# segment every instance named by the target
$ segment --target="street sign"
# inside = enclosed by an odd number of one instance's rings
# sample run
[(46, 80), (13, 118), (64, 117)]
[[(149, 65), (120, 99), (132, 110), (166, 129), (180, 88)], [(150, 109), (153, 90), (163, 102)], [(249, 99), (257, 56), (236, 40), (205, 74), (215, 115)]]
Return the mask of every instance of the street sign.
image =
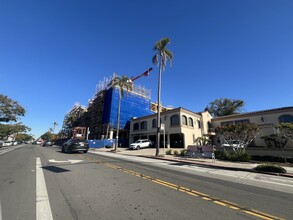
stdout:
[(161, 128), (160, 128), (163, 132), (165, 129), (165, 124), (161, 124)]

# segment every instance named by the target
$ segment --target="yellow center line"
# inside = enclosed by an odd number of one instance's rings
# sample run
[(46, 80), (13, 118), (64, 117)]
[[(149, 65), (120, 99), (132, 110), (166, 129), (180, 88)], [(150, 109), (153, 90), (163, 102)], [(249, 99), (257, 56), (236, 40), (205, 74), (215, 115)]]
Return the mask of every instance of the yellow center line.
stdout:
[(239, 211), (265, 220), (283, 220), (283, 218), (277, 217), (257, 210), (246, 208), (234, 203), (225, 200), (221, 200), (203, 193), (194, 190), (168, 182), (145, 175), (141, 173), (120, 167), (113, 164), (112, 164), (87, 157), (84, 157), (85, 159), (94, 161), (98, 163), (102, 164), (110, 168), (122, 171), (129, 174), (145, 179), (158, 184), (178, 191), (195, 197), (199, 197), (204, 200), (208, 201), (212, 201), (213, 203), (230, 209)]

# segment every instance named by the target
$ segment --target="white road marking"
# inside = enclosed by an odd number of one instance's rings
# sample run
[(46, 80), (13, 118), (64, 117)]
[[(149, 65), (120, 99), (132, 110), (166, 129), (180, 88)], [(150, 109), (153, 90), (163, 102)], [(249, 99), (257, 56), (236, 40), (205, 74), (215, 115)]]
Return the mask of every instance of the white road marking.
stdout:
[(4, 148), (0, 150), (0, 155), (3, 154), (7, 153), (14, 150), (25, 146), (26, 145), (20, 145), (16, 146), (2, 147)]
[(49, 159), (49, 162), (52, 163), (69, 163), (73, 164), (78, 163), (84, 161), (82, 160), (70, 160), (70, 159), (66, 161), (57, 161), (54, 159)]
[(39, 157), (37, 157), (36, 160), (36, 220), (53, 220), (52, 212), (51, 209), (48, 195), (47, 191), (46, 184), (42, 167), (41, 161)]
[(0, 202), (0, 220), (2, 220), (2, 212), (1, 199)]

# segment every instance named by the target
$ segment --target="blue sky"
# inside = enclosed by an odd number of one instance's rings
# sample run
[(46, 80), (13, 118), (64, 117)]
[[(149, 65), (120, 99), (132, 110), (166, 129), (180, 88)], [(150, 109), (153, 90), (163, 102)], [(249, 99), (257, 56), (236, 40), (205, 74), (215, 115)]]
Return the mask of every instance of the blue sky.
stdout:
[[(96, 86), (100, 80), (113, 74), (136, 76), (153, 66), (151, 60), (154, 53), (152, 49), (156, 41), (166, 36), (172, 40), (168, 48), (174, 52), (173, 66), (167, 67), (162, 77), (162, 103), (166, 106), (183, 107), (196, 112), (201, 111), (213, 100), (223, 97), (245, 100), (245, 112), (292, 106), (293, 94), (293, 0), (180, 0), (126, 0), (122, 1), (74, 0), (0, 0), (0, 92), (17, 101), (28, 110), (22, 122), (32, 128), (32, 132), (36, 137), (47, 131), (55, 121), (59, 124), (57, 130), (61, 129), (64, 116), (76, 102), (86, 105), (88, 100), (95, 94)], [(135, 81), (152, 91), (152, 101), (156, 101), (158, 68), (154, 68), (150, 75)]]

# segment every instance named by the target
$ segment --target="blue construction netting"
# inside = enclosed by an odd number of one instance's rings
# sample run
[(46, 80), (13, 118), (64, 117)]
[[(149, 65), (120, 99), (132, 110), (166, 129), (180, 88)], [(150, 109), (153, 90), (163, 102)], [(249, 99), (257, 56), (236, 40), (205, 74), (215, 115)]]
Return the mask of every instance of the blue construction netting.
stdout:
[[(121, 100), (120, 119), (120, 129), (125, 129), (129, 130), (129, 122), (132, 117), (139, 117), (146, 116), (152, 114), (150, 110), (150, 100), (137, 94), (131, 92), (125, 93)], [(119, 94), (119, 90), (116, 88), (113, 89), (111, 88), (106, 91), (104, 103), (103, 115), (102, 119), (104, 125), (109, 123), (111, 128), (116, 128), (117, 122), (118, 108)]]
[[(89, 148), (110, 148), (114, 147), (114, 145), (116, 142), (116, 140), (114, 139), (107, 139), (103, 140), (88, 140), (89, 146)], [(129, 145), (128, 140), (123, 139), (119, 139), (118, 141), (119, 147), (123, 146), (124, 147)]]
[(89, 146), (89, 148), (99, 148), (110, 147), (110, 148), (114, 146), (115, 140), (113, 139), (108, 139), (104, 140), (88, 140)]

